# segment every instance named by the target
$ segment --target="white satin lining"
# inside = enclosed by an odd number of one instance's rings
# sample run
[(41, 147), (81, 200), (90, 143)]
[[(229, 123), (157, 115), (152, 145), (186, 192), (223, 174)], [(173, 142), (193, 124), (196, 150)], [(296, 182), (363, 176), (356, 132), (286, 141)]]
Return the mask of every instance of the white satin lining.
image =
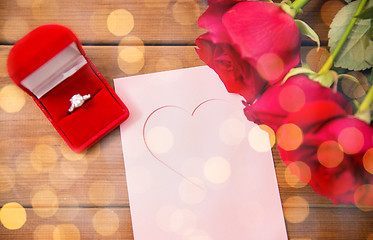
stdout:
[(73, 42), (63, 50), (51, 59), (28, 76), (23, 80), (22, 80), (21, 84), (28, 89), (38, 98), (42, 97), (44, 95), (60, 83), (75, 73), (87, 63), (86, 59), (81, 54), (75, 42)]

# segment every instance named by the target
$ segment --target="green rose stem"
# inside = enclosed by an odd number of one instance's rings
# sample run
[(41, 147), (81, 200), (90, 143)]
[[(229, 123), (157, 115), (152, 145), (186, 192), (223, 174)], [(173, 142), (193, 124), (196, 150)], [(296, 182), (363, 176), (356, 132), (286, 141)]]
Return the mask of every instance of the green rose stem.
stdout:
[(292, 6), (296, 11), (297, 12), (298, 12), (311, 0), (296, 0), (291, 4)]
[(363, 101), (358, 108), (357, 113), (362, 112), (363, 112), (368, 109), (369, 109), (370, 105), (373, 100), (373, 87), (371, 87), (364, 99)]
[[(350, 22), (345, 31), (334, 50), (326, 61), (325, 63), (318, 73), (320, 74), (324, 74), (328, 72), (332, 66), (334, 61), (342, 48), (342, 47), (348, 38), (348, 37), (352, 30), (357, 20), (357, 18), (355, 17), (353, 17)], [(355, 13), (354, 16), (357, 16), (363, 9), (368, 0), (361, 0)]]

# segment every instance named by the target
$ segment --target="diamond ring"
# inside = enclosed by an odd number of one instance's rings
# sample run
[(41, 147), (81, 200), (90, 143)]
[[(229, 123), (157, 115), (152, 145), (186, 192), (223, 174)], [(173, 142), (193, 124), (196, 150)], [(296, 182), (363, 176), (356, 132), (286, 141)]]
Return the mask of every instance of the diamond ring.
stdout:
[(67, 110), (70, 112), (72, 112), (77, 108), (83, 105), (85, 101), (85, 100), (89, 99), (91, 97), (90, 94), (89, 94), (82, 96), (79, 94), (75, 94), (75, 95), (71, 97), (70, 101), (71, 103), (71, 107)]

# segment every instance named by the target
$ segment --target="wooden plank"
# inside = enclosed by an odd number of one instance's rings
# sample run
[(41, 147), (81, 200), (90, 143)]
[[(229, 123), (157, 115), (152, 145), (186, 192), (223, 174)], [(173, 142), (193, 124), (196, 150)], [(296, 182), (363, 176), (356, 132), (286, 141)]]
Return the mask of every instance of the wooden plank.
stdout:
[[(151, 1), (147, 0), (133, 1), (118, 1), (114, 0), (100, 1), (80, 0), (82, 1), (58, 0), (31, 1), (23, 0), (2, 0), (0, 4), (0, 28), (2, 32), (0, 36), (0, 44), (12, 44), (28, 32), (36, 27), (44, 24), (57, 23), (67, 26), (73, 30), (84, 44), (103, 44), (116, 45), (127, 34), (139, 37), (145, 44), (193, 44), (196, 38), (206, 31), (197, 26), (196, 19), (208, 8), (205, 0), (163, 0)], [(321, 40), (325, 44), (327, 40), (328, 25), (335, 14), (343, 5), (342, 1), (334, 0), (313, 0), (304, 7), (304, 13), (297, 17), (307, 22), (319, 35)], [(119, 9), (123, 9), (117, 13), (117, 18), (110, 14)], [(134, 19), (133, 23), (129, 20), (128, 15)], [(307, 38), (303, 38), (306, 42), (310, 42)]]
[[(0, 224), (0, 239), (5, 239), (9, 240), (16, 239), (32, 239), (37, 240), (52, 239), (53, 234), (58, 235), (57, 228), (72, 239), (133, 239), (131, 220), (129, 208), (109, 207), (111, 208), (57, 208), (53, 209), (31, 208), (25, 208), (27, 218), (25, 223), (20, 229), (10, 230), (5, 227), (7, 222)], [(289, 239), (306, 239), (329, 240), (353, 240), (370, 239), (373, 227), (372, 214), (363, 213), (350, 208), (348, 209), (310, 208), (308, 212), (304, 209), (294, 207), (290, 210), (295, 217), (291, 218), (300, 222), (294, 222), (285, 221)]]

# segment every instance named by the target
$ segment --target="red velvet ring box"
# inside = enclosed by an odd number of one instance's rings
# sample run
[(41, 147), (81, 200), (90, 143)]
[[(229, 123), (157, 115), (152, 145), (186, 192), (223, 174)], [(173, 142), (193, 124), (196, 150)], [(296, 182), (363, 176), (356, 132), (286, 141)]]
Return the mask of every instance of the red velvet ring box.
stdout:
[[(59, 25), (44, 25), (33, 30), (17, 42), (10, 51), (7, 64), (9, 75), (15, 83), (30, 95), (73, 151), (78, 152), (91, 146), (124, 121), (129, 115), (128, 109), (92, 63), (87, 57), (78, 39), (70, 29)], [(76, 94), (86, 98), (81, 106), (70, 109), (72, 104), (69, 100)]]

